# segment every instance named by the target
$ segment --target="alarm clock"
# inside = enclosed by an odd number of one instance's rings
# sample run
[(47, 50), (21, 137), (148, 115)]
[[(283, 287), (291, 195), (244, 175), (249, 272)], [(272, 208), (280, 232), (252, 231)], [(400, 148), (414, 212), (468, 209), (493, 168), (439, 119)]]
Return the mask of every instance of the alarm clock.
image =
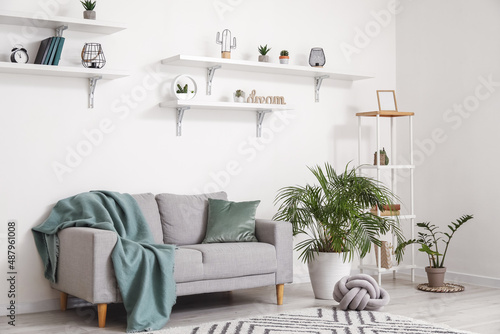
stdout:
[(21, 45), (17, 45), (12, 49), (10, 58), (11, 62), (16, 63), (28, 63), (29, 57), (26, 49)]

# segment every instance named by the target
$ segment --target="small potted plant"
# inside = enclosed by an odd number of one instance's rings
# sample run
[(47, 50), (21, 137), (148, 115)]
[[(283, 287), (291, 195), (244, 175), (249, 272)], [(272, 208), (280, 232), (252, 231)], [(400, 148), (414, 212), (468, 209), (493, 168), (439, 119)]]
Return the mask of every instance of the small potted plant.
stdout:
[[(418, 232), (418, 239), (411, 239), (398, 245), (396, 249), (396, 254), (403, 254), (405, 247), (411, 244), (420, 244), (421, 246), (420, 251), (428, 254), (429, 264), (425, 269), (428, 277), (428, 287), (440, 287), (444, 286), (444, 278), (446, 271), (446, 267), (444, 267), (444, 261), (448, 250), (449, 244), (456, 231), (464, 224), (474, 217), (471, 215), (465, 215), (448, 225), (450, 232), (443, 232), (437, 231), (438, 227), (428, 222), (421, 223), (417, 223), (417, 226), (424, 229), (424, 232)], [(439, 248), (439, 241), (444, 247), (444, 251), (441, 255)]]
[(235, 94), (234, 92), (233, 94), (234, 102), (243, 103), (245, 102), (245, 92), (241, 90), (236, 90)]
[(176, 95), (179, 100), (188, 100), (194, 97), (194, 90), (188, 90), (188, 84), (185, 84), (183, 88), (180, 84), (177, 84), (177, 88)]
[(289, 52), (286, 50), (282, 50), (280, 53), (280, 58), (279, 56), (280, 64), (288, 64), (289, 62)]
[(96, 5), (96, 1), (84, 0), (86, 1), (80, 1), (82, 4), (85, 10), (83, 13), (84, 19), (88, 19), (95, 20), (96, 18), (96, 13), (94, 10), (94, 9)]
[[(389, 159), (388, 155), (385, 150), (385, 148), (384, 148), (378, 152), (380, 157), (379, 161), (379, 165), (388, 165), (389, 163)], [(377, 165), (377, 152), (375, 152), (374, 155), (374, 165)]]
[(269, 62), (269, 57), (267, 54), (271, 49), (272, 48), (268, 48), (266, 43), (266, 45), (264, 46), (260, 45), (258, 49), (258, 50), (260, 54), (258, 60), (260, 62)]

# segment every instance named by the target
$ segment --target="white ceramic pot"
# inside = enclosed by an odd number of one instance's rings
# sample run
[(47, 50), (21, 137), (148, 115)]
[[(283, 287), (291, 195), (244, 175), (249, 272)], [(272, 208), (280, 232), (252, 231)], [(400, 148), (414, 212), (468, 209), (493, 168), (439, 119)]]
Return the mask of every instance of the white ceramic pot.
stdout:
[(343, 258), (343, 253), (320, 253), (315, 255), (314, 260), (308, 263), (309, 274), (314, 293), (316, 299), (333, 299), (333, 293), (335, 284), (343, 277), (350, 275), (352, 262), (348, 262), (344, 263)]

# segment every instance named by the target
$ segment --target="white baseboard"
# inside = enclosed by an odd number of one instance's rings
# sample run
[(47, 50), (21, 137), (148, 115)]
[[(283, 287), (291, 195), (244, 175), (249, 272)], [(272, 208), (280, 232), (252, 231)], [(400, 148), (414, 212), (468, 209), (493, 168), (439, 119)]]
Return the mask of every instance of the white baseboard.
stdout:
[[(60, 298), (28, 303), (15, 303), (15, 311), (16, 315), (23, 314), (35, 313), (53, 311), (60, 310)], [(84, 306), (89, 306), (91, 304), (81, 299), (73, 297), (68, 297), (67, 307), (68, 309), (73, 308)], [(9, 315), (9, 310), (7, 309), (11, 304), (0, 304), (0, 316), (4, 316)]]

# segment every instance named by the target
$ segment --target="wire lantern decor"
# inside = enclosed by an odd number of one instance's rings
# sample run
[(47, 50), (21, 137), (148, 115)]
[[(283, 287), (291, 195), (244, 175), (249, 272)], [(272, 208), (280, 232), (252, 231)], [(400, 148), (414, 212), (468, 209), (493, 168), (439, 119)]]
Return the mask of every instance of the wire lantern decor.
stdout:
[(326, 61), (325, 55), (323, 49), (318, 47), (316, 47), (311, 49), (310, 53), (309, 62), (310, 66), (315, 67), (322, 67), (325, 65)]
[(82, 65), (87, 68), (94, 68), (98, 69), (102, 68), (106, 64), (106, 60), (100, 43), (85, 43), (81, 53)]

